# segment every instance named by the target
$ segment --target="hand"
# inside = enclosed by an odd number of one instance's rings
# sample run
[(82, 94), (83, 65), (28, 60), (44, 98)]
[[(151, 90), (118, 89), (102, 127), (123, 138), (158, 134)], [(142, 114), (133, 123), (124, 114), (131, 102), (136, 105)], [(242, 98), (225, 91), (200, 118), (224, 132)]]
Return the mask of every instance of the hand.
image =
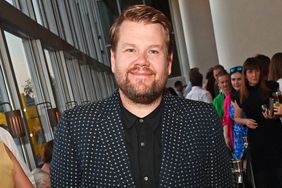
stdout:
[(262, 112), (263, 116), (267, 119), (273, 119), (273, 113), (268, 109)]
[(257, 128), (257, 124), (255, 120), (251, 119), (246, 119), (244, 120), (245, 122), (244, 123), (248, 128), (255, 129)]
[(274, 105), (274, 115), (277, 116), (282, 116), (282, 104), (278, 104), (280, 105)]

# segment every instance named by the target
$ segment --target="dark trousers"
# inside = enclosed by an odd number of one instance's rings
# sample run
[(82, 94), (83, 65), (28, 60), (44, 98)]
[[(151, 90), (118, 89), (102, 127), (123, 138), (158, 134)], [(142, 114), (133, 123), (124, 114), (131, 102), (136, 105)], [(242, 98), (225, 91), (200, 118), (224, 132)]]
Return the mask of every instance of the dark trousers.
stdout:
[(264, 170), (258, 169), (254, 170), (254, 176), (256, 188), (282, 188), (282, 168), (269, 168), (267, 169), (262, 169)]

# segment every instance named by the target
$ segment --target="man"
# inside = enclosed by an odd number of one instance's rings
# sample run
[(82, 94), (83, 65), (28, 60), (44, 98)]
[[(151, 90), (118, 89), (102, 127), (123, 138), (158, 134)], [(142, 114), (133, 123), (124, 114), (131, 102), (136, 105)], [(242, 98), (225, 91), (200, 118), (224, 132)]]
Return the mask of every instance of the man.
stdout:
[(226, 93), (230, 93), (231, 89), (231, 86), (230, 77), (226, 70), (222, 70), (217, 74), (218, 84), (219, 87), (221, 91), (214, 99), (213, 102), (213, 104), (217, 113), (218, 113), (219, 118), (222, 119), (224, 112), (224, 101), (225, 95)]
[(182, 81), (178, 80), (174, 83), (175, 90), (178, 96), (182, 98), (184, 98), (183, 92), (184, 88)]
[(202, 101), (208, 103), (212, 103), (212, 97), (210, 93), (206, 90), (202, 88), (203, 79), (203, 75), (200, 73), (198, 68), (192, 68), (189, 73), (189, 75), (190, 81), (192, 85), (192, 89), (185, 98), (188, 99), (199, 101)]
[(77, 107), (64, 113), (58, 126), (55, 138), (54, 153), (51, 164), (51, 179), (52, 187), (185, 187), (231, 187), (232, 179), (229, 164), (229, 160), (223, 137), (220, 122), (212, 106), (204, 103), (199, 103), (169, 95), (163, 95), (168, 76), (171, 72), (172, 58), (172, 32), (170, 24), (164, 14), (148, 6), (136, 5), (128, 8), (114, 23), (110, 32), (110, 38), (112, 46), (111, 53), (111, 67), (119, 87), (118, 91), (109, 98), (90, 105)]
[(214, 66), (213, 69), (213, 75), (215, 80), (214, 87), (215, 96), (216, 96), (221, 93), (220, 89), (218, 85), (218, 75), (220, 72), (225, 70), (223, 66), (219, 64), (218, 64)]
[(229, 110), (231, 102), (231, 91), (232, 89), (231, 80), (230, 76), (226, 70), (225, 70), (218, 72), (218, 85), (222, 92), (222, 94), (218, 94), (216, 98), (213, 100), (213, 104), (219, 116), (222, 120), (222, 122), (224, 133), (225, 142), (230, 149), (233, 149), (233, 132), (232, 130), (233, 122), (230, 117), (229, 112)]

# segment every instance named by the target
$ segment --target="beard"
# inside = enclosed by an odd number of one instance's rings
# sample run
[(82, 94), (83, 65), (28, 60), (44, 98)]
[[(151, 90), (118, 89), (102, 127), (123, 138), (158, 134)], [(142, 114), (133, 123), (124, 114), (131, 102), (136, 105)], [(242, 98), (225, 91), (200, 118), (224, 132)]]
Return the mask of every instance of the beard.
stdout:
[(149, 104), (153, 102), (159, 97), (163, 94), (168, 77), (167, 73), (167, 69), (165, 72), (160, 78), (161, 79), (154, 80), (149, 86), (146, 82), (146, 79), (138, 79), (134, 84), (128, 77), (129, 72), (133, 72), (141, 70), (146, 73), (148, 73), (154, 76), (156, 75), (156, 73), (148, 67), (144, 66), (135, 66), (127, 71), (124, 78), (122, 72), (121, 73), (118, 69), (115, 75), (115, 78), (117, 82), (117, 84), (121, 90), (125, 95), (127, 97), (132, 101), (136, 103), (145, 104)]

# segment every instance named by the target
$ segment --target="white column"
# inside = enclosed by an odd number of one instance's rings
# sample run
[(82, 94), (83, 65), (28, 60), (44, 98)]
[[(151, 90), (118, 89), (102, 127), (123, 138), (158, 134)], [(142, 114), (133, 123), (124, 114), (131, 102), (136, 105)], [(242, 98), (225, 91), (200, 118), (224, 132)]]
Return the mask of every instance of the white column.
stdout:
[[(179, 6), (180, 20), (181, 20), (184, 37), (184, 40), (180, 40), (176, 41), (186, 46), (186, 54), (188, 54), (188, 61), (184, 62), (180, 60), (180, 64), (184, 64), (189, 62), (189, 68), (199, 67), (201, 73), (205, 74), (208, 70), (211, 67), (218, 63), (218, 59), (215, 41), (210, 9), (209, 1), (205, 0), (170, 0), (170, 4), (178, 2)], [(172, 17), (178, 15), (173, 12), (172, 11)], [(174, 25), (178, 26), (181, 24), (174, 23)], [(178, 37), (177, 34), (176, 32), (176, 37)], [(178, 47), (182, 45), (178, 45)], [(188, 72), (188, 70), (185, 71)]]
[(278, 51), (282, 51), (281, 47), (282, 45), (282, 25), (281, 21), (282, 15), (282, 0), (238, 0), (234, 1), (218, 0), (210, 0), (210, 4), (213, 22), (215, 37), (219, 60), (219, 62), (227, 68), (238, 65), (242, 65), (246, 58), (260, 53), (271, 56)]
[(180, 13), (178, 0), (170, 0), (169, 3), (171, 15), (172, 22), (174, 33), (175, 38), (175, 42), (177, 50), (178, 57), (181, 74), (185, 79), (186, 82), (189, 81), (188, 71), (190, 70), (188, 55), (186, 47), (184, 34), (182, 22)]

